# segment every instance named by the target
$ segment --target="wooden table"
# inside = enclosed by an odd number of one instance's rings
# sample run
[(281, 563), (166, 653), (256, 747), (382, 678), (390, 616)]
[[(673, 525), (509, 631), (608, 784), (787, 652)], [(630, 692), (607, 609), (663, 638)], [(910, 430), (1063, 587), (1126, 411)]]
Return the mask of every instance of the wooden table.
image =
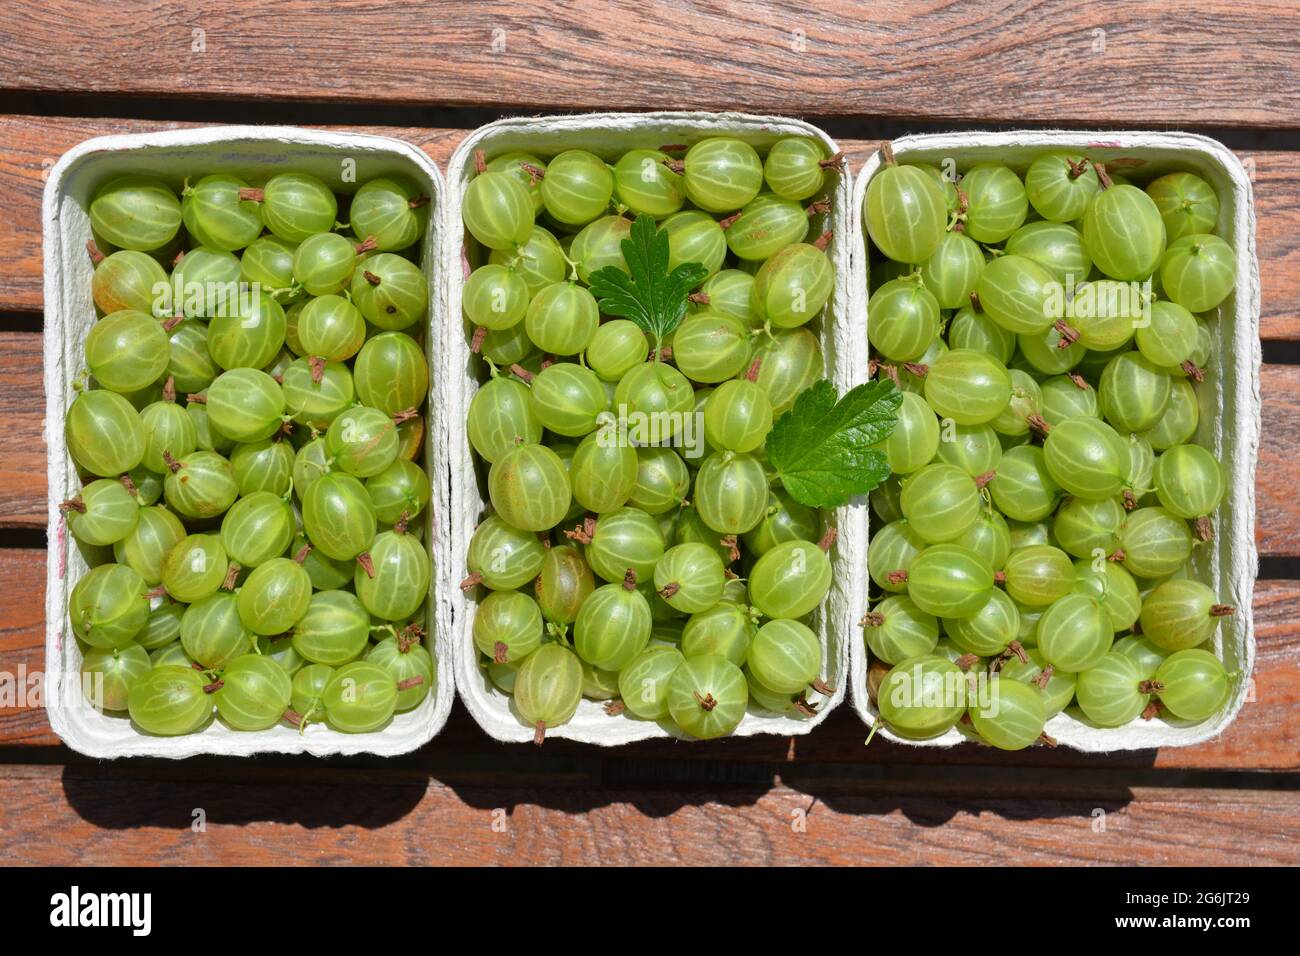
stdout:
[[(221, 0), (187, 7), (155, 0), (86, 6), (63, 0), (10, 0), (0, 21), (0, 496), (0, 862), (85, 863), (473, 862), (478, 863), (1300, 863), (1300, 746), (1300, 309), (1300, 9), (1290, 0), (1167, 0), (1159, 5), (1041, 0), (964, 4), (922, 0), (802, 3), (490, 2), (347, 2), (330, 5)], [(357, 127), (409, 139), (443, 165), (468, 128), (512, 112), (685, 107), (806, 115), (841, 140), (855, 172), (879, 140), (907, 132), (1031, 125), (1197, 129), (1221, 138), (1254, 169), (1263, 293), (1263, 442), (1260, 454), (1255, 698), (1222, 738), (1196, 747), (1098, 757), (1045, 748), (1010, 756), (967, 745), (944, 753), (872, 743), (847, 705), (808, 738), (648, 743), (610, 751), (552, 741), (543, 750), (488, 741), (459, 705), (443, 734), (417, 754), (391, 761), (282, 759), (96, 762), (60, 747), (41, 710), (13, 699), (14, 678), (43, 668), (45, 453), (42, 437), (40, 200), (44, 174), (62, 152), (88, 136), (218, 122), (273, 122)], [(206, 832), (191, 827), (201, 807)]]

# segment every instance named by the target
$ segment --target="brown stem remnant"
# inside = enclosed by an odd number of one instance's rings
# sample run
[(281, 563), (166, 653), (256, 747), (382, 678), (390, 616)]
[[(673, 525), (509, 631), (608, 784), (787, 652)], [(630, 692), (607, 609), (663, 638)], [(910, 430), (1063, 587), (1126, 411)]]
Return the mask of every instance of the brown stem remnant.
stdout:
[(257, 187), (241, 187), (238, 192), (238, 200), (245, 201), (262, 202), (265, 198), (265, 192), (263, 188)]
[(182, 466), (180, 462), (175, 459), (165, 448), (162, 452), (162, 457), (166, 466), (173, 474), (179, 471)]
[(829, 526), (817, 544), (822, 551), (828, 552), (834, 544), (838, 536), (837, 528), (833, 526)]
[(741, 217), (742, 213), (738, 211), (718, 221), (718, 224), (724, 231), (728, 229)]
[(745, 374), (745, 379), (751, 382), (756, 382), (762, 367), (762, 356), (755, 357)]
[(477, 174), (481, 174), (485, 172), (487, 167), (485, 152), (481, 149), (474, 151), (473, 158), (474, 167)]
[(302, 565), (313, 549), (313, 547), (310, 543), (306, 543), (302, 547), (294, 556), (292, 560), (297, 564)]
[(1137, 508), (1138, 504), (1138, 500), (1136, 495), (1132, 489), (1125, 488), (1123, 492), (1123, 505), (1126, 511), (1131, 511)]
[(60, 504), (59, 509), (65, 515), (70, 512), (74, 512), (82, 514), (86, 513), (87, 509), (82, 498), (79, 496), (66, 500)]
[(1205, 378), (1204, 371), (1197, 366), (1190, 359), (1183, 362), (1180, 366), (1187, 375), (1195, 381), (1199, 383), (1203, 382)]
[(545, 721), (540, 720), (535, 723), (533, 742), (538, 747), (542, 746), (544, 742), (546, 727)]
[(805, 716), (816, 716), (817, 710), (807, 700), (805, 695), (801, 692), (793, 701), (793, 705), (794, 709)]
[(204, 693), (211, 694), (219, 690), (224, 686), (224, 680), (219, 678), (203, 687)]
[(372, 579), (375, 577), (372, 558), (368, 552), (363, 552), (357, 556), (356, 561), (365, 571), (368, 577)]
[(891, 166), (896, 165), (896, 161), (891, 142), (887, 141), (881, 144), (879, 151), (880, 151), (882, 163), (887, 166)]
[(94, 240), (92, 239), (86, 242), (86, 249), (92, 262), (92, 264), (96, 266), (106, 258), (104, 254), (98, 247)]
[(1008, 645), (1007, 652), (1015, 655), (1021, 663), (1026, 664), (1031, 662), (1022, 644), (1017, 640), (1013, 639)]
[(1038, 739), (1040, 741), (1049, 748), (1056, 748), (1059, 744), (1058, 740), (1044, 731), (1040, 735)]
[(902, 364), (902, 368), (917, 378), (923, 378), (928, 374), (929, 366), (923, 363), (905, 362)]
[(322, 356), (311, 356), (309, 362), (312, 382), (317, 385), (322, 381), (323, 375), (326, 365), (326, 359)]
[(834, 687), (830, 685), (820, 678), (812, 682), (813, 689), (825, 696), (832, 696), (834, 693)]
[(303, 716), (292, 709), (286, 709), (282, 717), (286, 722), (295, 727), (301, 727)]
[(134, 481), (128, 473), (123, 473), (119, 478), (119, 482), (122, 484), (126, 491), (134, 497), (139, 497), (139, 490)]
[(1053, 327), (1060, 335), (1060, 339), (1057, 344), (1057, 349), (1066, 349), (1079, 340), (1079, 333), (1076, 329), (1063, 319), (1058, 319), (1053, 323)]
[(886, 577), (888, 582), (894, 585), (898, 585), (906, 583), (908, 579), (908, 572), (905, 570), (895, 570), (887, 573)]
[(1096, 161), (1090, 161), (1097, 174), (1099, 180), (1103, 189), (1108, 189), (1113, 186), (1113, 182), (1107, 172), (1104, 164)]
[(488, 331), (487, 327), (481, 326), (477, 326), (473, 334), (470, 345), (470, 351), (476, 355), (480, 352)]
[(187, 393), (186, 400), (191, 403), (203, 404), (207, 404), (207, 397), (205, 394), (197, 393)]
[(824, 252), (828, 246), (833, 236), (833, 230), (827, 229), (811, 244), (816, 248)]
[(1126, 554), (1122, 548), (1117, 548), (1112, 554), (1108, 556), (1108, 560), (1115, 562), (1121, 562), (1125, 560)]
[(670, 582), (656, 592), (656, 593), (666, 601), (673, 597), (680, 589), (678, 582)]
[(530, 385), (535, 377), (533, 373), (517, 363), (513, 363), (510, 367), (511, 372), (526, 383)]
[(974, 477), (974, 481), (978, 490), (982, 490), (995, 478), (997, 474), (995, 470), (991, 470)]
[(830, 213), (830, 205), (829, 198), (824, 196), (820, 199), (816, 200), (807, 207), (806, 212), (809, 218), (819, 215)]
[(363, 270), (363, 277), (371, 286), (379, 286), (382, 281), (378, 275), (368, 270)]
[(429, 204), (431, 200), (427, 194), (421, 194), (412, 199), (408, 203), (408, 207), (411, 209), (418, 209)]
[(619, 700), (613, 700), (605, 703), (603, 709), (608, 716), (618, 716), (625, 712), (625, 705), (623, 701)]
[(683, 174), (685, 168), (683, 160), (669, 158), (664, 160), (662, 164), (671, 171), (679, 175)]
[(978, 656), (972, 653), (965, 653), (956, 658), (954, 663), (958, 668), (964, 672), (968, 672), (979, 660)]
[(1026, 416), (1026, 422), (1030, 430), (1034, 432), (1037, 437), (1045, 439), (1050, 432), (1051, 426), (1036, 412)]
[(226, 574), (221, 585), (221, 588), (228, 591), (233, 591), (242, 568), (238, 562), (230, 561)]
[(518, 166), (528, 175), (531, 185), (536, 186), (545, 178), (545, 171), (535, 165), (521, 161)]
[(1145, 720), (1150, 720), (1158, 716), (1163, 711), (1163, 704), (1158, 700), (1152, 700), (1142, 712), (1140, 716)]
[(1222, 604), (1216, 604), (1211, 607), (1209, 614), (1213, 617), (1221, 617), (1230, 616), (1235, 613), (1235, 607), (1230, 605)]
[(360, 255), (372, 251), (378, 248), (378, 241), (374, 235), (369, 235), (360, 243), (356, 244), (355, 249), (355, 254)]
[(740, 554), (737, 535), (733, 534), (729, 534), (719, 539), (719, 544), (728, 549), (729, 562), (733, 562), (739, 560)]
[(1054, 665), (1049, 664), (1040, 671), (1040, 673), (1030, 681), (1040, 689), (1045, 689), (1050, 681), (1054, 671)]
[(1195, 519), (1194, 524), (1194, 529), (1196, 537), (1201, 541), (1206, 542), (1213, 540), (1214, 536), (1213, 525), (1211, 519), (1207, 516), (1202, 516)]
[[(638, 577), (634, 568), (627, 568), (622, 584), (625, 590), (632, 591), (636, 589)], [(673, 594), (676, 592), (676, 585), (669, 585), (674, 588)]]
[(970, 294), (970, 299), (972, 311), (976, 313), (982, 313), (983, 311), (981, 303), (977, 292), (972, 291)]
[(717, 705), (717, 701), (710, 693), (705, 696), (701, 696), (697, 690), (693, 692), (695, 698), (699, 703), (702, 709), (710, 713)]
[(402, 691), (419, 686), (424, 683), (424, 679), (423, 675), (414, 675), (410, 677), (398, 682), (396, 686), (398, 691)]
[(596, 524), (595, 520), (591, 515), (587, 515), (584, 519), (583, 524), (578, 526), (571, 530), (567, 530), (563, 533), (570, 540), (576, 541), (581, 544), (590, 544), (594, 535)]
[(1088, 382), (1078, 372), (1071, 372), (1067, 375), (1073, 383), (1081, 390), (1085, 391), (1091, 388)]
[(1006, 580), (1006, 572), (1001, 570), (994, 572), (993, 577), (995, 584), (1004, 585)]
[(706, 305), (710, 304), (710, 297), (707, 293), (701, 292), (692, 292), (687, 297), (688, 301), (695, 304)]
[(819, 166), (824, 169), (844, 170), (845, 166), (845, 156), (843, 152), (839, 151), (829, 158), (819, 162)]
[(865, 614), (859, 621), (859, 626), (864, 627), (881, 627), (885, 622), (885, 616), (877, 611), (872, 611)]
[(670, 143), (659, 146), (659, 151), (664, 153), (683, 152), (689, 148), (687, 144), (674, 143)]

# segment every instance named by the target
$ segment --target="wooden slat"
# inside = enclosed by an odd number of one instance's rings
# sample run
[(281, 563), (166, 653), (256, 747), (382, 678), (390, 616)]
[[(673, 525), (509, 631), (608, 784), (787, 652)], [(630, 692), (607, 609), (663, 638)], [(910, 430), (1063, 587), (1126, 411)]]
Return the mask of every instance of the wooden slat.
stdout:
[[(6, 251), (6, 268), (0, 271), (0, 311), (37, 311), (42, 307), (40, 198), (46, 172), (64, 151), (88, 138), (109, 133), (138, 132), (189, 125), (131, 120), (80, 119), (0, 115), (0, 247)], [(1240, 156), (1254, 168), (1258, 222), (1257, 241), (1262, 283), (1261, 336), (1267, 340), (1300, 340), (1300, 231), (1300, 166), (1288, 152), (1240, 152)], [(400, 137), (419, 145), (442, 167), (464, 135), (462, 130), (379, 127), (364, 127), (358, 131)], [(856, 172), (878, 144), (874, 141), (842, 140), (851, 168)]]
[[(428, 864), (549, 865), (1076, 864), (1293, 865), (1300, 860), (1300, 794), (1293, 792), (1094, 787), (939, 789), (815, 780), (736, 788), (608, 788), (580, 779), (561, 787), (535, 789), (518, 783), (495, 786), (386, 771), (235, 771), (178, 766), (159, 773), (122, 764), (85, 767), (10, 766), (0, 769), (0, 802), (11, 825), (0, 824), (0, 862), (46, 865), (156, 865)], [(59, 835), (57, 839), (31, 839), (33, 831)]]
[(320, 100), (549, 109), (598, 108), (681, 108), (684, 95), (695, 108), (924, 119), (1300, 127), (1299, 56), (1300, 10), (1286, 0), (1246, 0), (1210, 4), (1189, 0), (1161, 4), (1157, 20), (1141, 5), (1112, 0), (1083, 4), (1068, 0), (1008, 0), (990, 5), (908, 0), (743, 3), (732, 0), (692, 4), (622, 0), (457, 3), (452, 0), (382, 3), (348, 0), (331, 4), (327, 25), (311, 5), (227, 0), (204, 4), (200, 15), (161, 0), (103, 5), (90, 25), (72, 0), (11, 1), (0, 25), (0, 85), (10, 90), (145, 96)]
[[(1192, 748), (1132, 752), (1107, 756), (1085, 755), (1063, 748), (1004, 754), (970, 744), (944, 752), (892, 745), (881, 739), (864, 748), (865, 728), (847, 703), (810, 736), (793, 739), (762, 737), (689, 744), (676, 741), (647, 742), (600, 753), (602, 759), (610, 762), (661, 759), (807, 765), (842, 763), (970, 764), (1003, 766), (1240, 769), (1294, 769), (1300, 766), (1300, 743), (1293, 716), (1300, 708), (1300, 582), (1260, 581), (1255, 604), (1258, 649), (1255, 701), (1248, 704), (1221, 738)], [(0, 579), (7, 584), (0, 592), (0, 674), (32, 673), (44, 667), (44, 551), (0, 549)], [(593, 749), (555, 739), (535, 754), (530, 747), (500, 745), (487, 739), (459, 705), (444, 732), (421, 752), (396, 762), (413, 769), (430, 767), (452, 757), (554, 761), (556, 767), (577, 756), (591, 757)], [(0, 746), (46, 746), (57, 744), (43, 710), (29, 702), (25, 707), (0, 706)]]

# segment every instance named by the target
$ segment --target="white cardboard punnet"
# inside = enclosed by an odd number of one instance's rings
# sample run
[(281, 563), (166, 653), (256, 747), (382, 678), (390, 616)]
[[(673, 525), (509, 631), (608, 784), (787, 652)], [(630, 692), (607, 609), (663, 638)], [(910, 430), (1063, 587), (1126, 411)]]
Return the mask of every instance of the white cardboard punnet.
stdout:
[[(1142, 183), (1169, 171), (1190, 171), (1209, 181), (1222, 203), (1216, 232), (1236, 248), (1238, 280), (1234, 291), (1219, 308), (1212, 359), (1204, 382), (1197, 385), (1201, 415), (1196, 441), (1213, 450), (1225, 469), (1228, 492), (1216, 516), (1214, 540), (1193, 554), (1194, 574), (1217, 591), (1221, 601), (1236, 606), (1236, 614), (1222, 620), (1214, 642), (1216, 651), (1234, 677), (1229, 703), (1217, 717), (1195, 725), (1169, 719), (1137, 720), (1121, 728), (1100, 728), (1087, 723), (1074, 708), (1049, 720), (1045, 731), (1060, 743), (1082, 751), (1099, 752), (1193, 745), (1217, 736), (1230, 723), (1246, 700), (1255, 653), (1252, 600), (1258, 560), (1255, 542), (1255, 470), (1260, 430), (1259, 271), (1255, 248), (1255, 218), (1250, 177), (1233, 153), (1213, 139), (1187, 133), (1125, 132), (1019, 131), (906, 136), (891, 142), (899, 163), (925, 163), (962, 170), (977, 162), (1001, 162), (1022, 174), (1035, 156), (1052, 149), (1075, 149)], [(861, 211), (868, 183), (882, 165), (878, 152), (868, 161), (857, 178), (853, 198), (853, 315), (866, 313), (870, 264)], [(865, 722), (874, 726), (879, 715), (866, 690), (867, 656), (860, 628), (841, 636), (850, 644), (854, 707)], [(956, 728), (932, 740), (917, 741), (899, 737), (882, 724), (877, 731), (893, 741), (919, 746), (949, 747), (972, 738)]]
[[(65, 531), (58, 504), (75, 494), (80, 484), (64, 438), (64, 415), (84, 370), (83, 341), (96, 316), (91, 294), (92, 266), (85, 247), (92, 234), (87, 209), (95, 188), (114, 176), (133, 173), (157, 176), (179, 189), (185, 178), (226, 171), (258, 182), (283, 169), (312, 172), (340, 191), (350, 192), (370, 178), (399, 173), (409, 176), (430, 195), (433, 208), (423, 250), (423, 267), (431, 280), (428, 356), (438, 395), (443, 323), (441, 271), (443, 178), (425, 154), (408, 143), (376, 136), (275, 127), (230, 126), (95, 138), (70, 149), (49, 172), (43, 203), (44, 254), (46, 437), (48, 449), (48, 561), (46, 603), (46, 706), (52, 728), (72, 749), (97, 758), (139, 755), (179, 758), (196, 754), (249, 755), (264, 752), (392, 755), (411, 751), (433, 737), (446, 721), (455, 694), (451, 648), (435, 585), (442, 580), (435, 550), (435, 584), (429, 600), (429, 631), (439, 674), (435, 691), (416, 709), (397, 716), (379, 732), (351, 735), (314, 723), (303, 733), (284, 725), (260, 732), (235, 732), (216, 718), (199, 733), (172, 738), (147, 735), (124, 716), (105, 715), (91, 707), (82, 694), (79, 677), (81, 653), (67, 623), (67, 598), (87, 565)], [(429, 401), (425, 462), (435, 489), (425, 532), (432, 545), (444, 541), (447, 410), (445, 403)]]
[[(476, 720), (491, 736), (504, 741), (531, 741), (534, 732), (513, 712), (511, 700), (490, 684), (480, 667), (470, 631), (476, 602), (456, 586), (463, 574), (469, 541), (486, 508), (486, 490), (474, 462), (465, 427), (467, 408), (479, 385), (481, 360), (470, 353), (468, 329), (461, 313), (461, 289), (471, 261), (461, 222), (460, 202), (474, 170), (473, 154), (482, 149), (488, 158), (517, 149), (547, 157), (572, 148), (588, 149), (610, 162), (631, 148), (656, 148), (667, 142), (688, 145), (718, 134), (739, 138), (763, 150), (783, 136), (811, 137), (823, 143), (828, 157), (839, 151), (833, 140), (811, 125), (796, 120), (731, 113), (653, 112), (507, 119), (484, 126), (465, 139), (450, 160), (444, 209), (446, 307), (445, 380), (451, 477), (450, 531), (440, 564), (439, 600), (449, 600), (454, 658), (461, 697)], [(818, 716), (801, 720), (749, 712), (735, 734), (807, 734), (843, 698), (848, 677), (849, 647), (865, 596), (865, 501), (835, 510), (833, 521), (840, 532), (833, 557), (834, 577), (831, 594), (813, 622), (826, 650), (823, 676), (835, 692), (821, 702)], [(865, 380), (866, 327), (850, 302), (850, 245), (853, 216), (849, 214), (850, 176), (832, 173), (828, 190), (832, 206), (829, 222), (835, 236), (827, 250), (836, 268), (836, 286), (820, 327), (827, 374), (841, 393)], [(607, 715), (600, 703), (584, 699), (571, 722), (547, 731), (548, 735), (607, 746), (675, 734), (666, 724)]]

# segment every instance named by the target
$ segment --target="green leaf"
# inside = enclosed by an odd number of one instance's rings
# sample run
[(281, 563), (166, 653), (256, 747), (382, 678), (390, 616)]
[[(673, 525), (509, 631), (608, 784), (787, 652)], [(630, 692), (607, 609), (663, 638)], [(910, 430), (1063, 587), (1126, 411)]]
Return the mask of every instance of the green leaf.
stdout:
[(867, 493), (890, 474), (885, 453), (872, 447), (893, 433), (903, 395), (888, 378), (859, 385), (837, 400), (834, 385), (822, 378), (800, 394), (791, 408), (776, 421), (767, 439), (767, 457), (789, 495), (807, 507), (830, 508), (844, 504), (853, 497)]
[(707, 269), (699, 263), (682, 263), (669, 272), (669, 246), (667, 234), (658, 229), (653, 218), (644, 214), (637, 217), (621, 247), (629, 272), (625, 273), (615, 266), (605, 266), (591, 274), (589, 285), (603, 313), (629, 319), (654, 338), (657, 346), (684, 318), (688, 294), (707, 277)]

